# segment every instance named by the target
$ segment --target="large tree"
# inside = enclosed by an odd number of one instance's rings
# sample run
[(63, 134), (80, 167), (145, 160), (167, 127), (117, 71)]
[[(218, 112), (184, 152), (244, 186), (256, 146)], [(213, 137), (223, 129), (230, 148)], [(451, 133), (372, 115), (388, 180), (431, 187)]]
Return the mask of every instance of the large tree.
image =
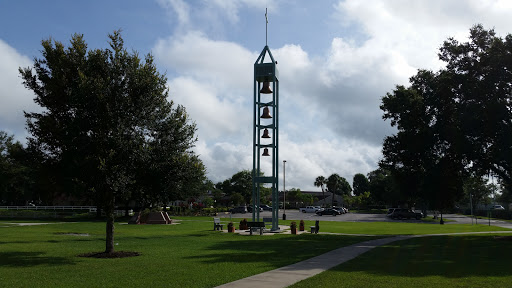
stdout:
[[(43, 40), (42, 59), (34, 59), (34, 67), (20, 68), (20, 73), (26, 87), (35, 93), (35, 102), (45, 109), (41, 112), (26, 112), (28, 129), (32, 136), (29, 140), (29, 146), (54, 162), (58, 162), (63, 169), (54, 172), (63, 174), (63, 178), (84, 188), (105, 212), (107, 217), (106, 230), (106, 253), (114, 253), (114, 210), (116, 202), (123, 201), (135, 195), (153, 202), (170, 200), (179, 196), (189, 181), (202, 181), (205, 167), (190, 150), (196, 140), (194, 135), (196, 128), (189, 120), (184, 108), (169, 102), (165, 76), (158, 73), (152, 55), (146, 55), (144, 59), (139, 58), (138, 52), (127, 53), (120, 32), (116, 31), (110, 36), (110, 48), (88, 50), (82, 35), (74, 34), (68, 47), (57, 41)], [(151, 183), (146, 182), (151, 175)]]
[(355, 196), (359, 196), (359, 195), (364, 193), (365, 192), (369, 192), (369, 181), (367, 177), (363, 174), (359, 173), (354, 175), (353, 179), (353, 183), (352, 188), (353, 186), (353, 192)]
[(395, 187), (393, 179), (391, 173), (387, 170), (379, 168), (375, 170), (368, 173), (369, 187), (370, 194), (374, 202), (379, 205), (386, 204), (394, 206), (400, 201), (400, 196), (398, 191)]
[(324, 185), (325, 185), (327, 180), (326, 179), (324, 176), (317, 176), (314, 182), (314, 186), (317, 187), (321, 187), (323, 200), (324, 200), (323, 206), (325, 206), (325, 194)]
[(0, 204), (7, 205), (27, 205), (29, 201), (34, 201), (36, 196), (37, 195), (33, 195), (33, 180), (30, 174), (32, 170), (29, 155), (26, 150), (19, 141), (14, 141), (14, 137), (8, 135), (5, 131), (0, 131)]
[(333, 193), (332, 196), (332, 201), (331, 205), (334, 205), (334, 195), (336, 194), (342, 196), (350, 196), (352, 189), (350, 185), (347, 180), (343, 177), (338, 175), (339, 174), (334, 173), (327, 178), (326, 185), (329, 192)]
[(469, 41), (461, 43), (452, 38), (446, 40), (440, 50), (439, 56), (442, 61), (446, 62), (446, 71), (452, 75), (453, 82), (451, 88), (461, 112), (461, 127), (464, 137), (464, 152), (471, 161), (473, 170), (481, 176), (490, 172), (502, 179), (503, 184), (509, 189), (512, 185), (512, 131), (512, 35), (508, 34), (505, 38), (498, 37), (493, 30), (486, 30), (480, 25), (476, 25), (470, 30)]
[(381, 108), (384, 112), (383, 118), (391, 120), (391, 125), (396, 127), (398, 132), (394, 135), (385, 138), (383, 146), (384, 157), (379, 164), (382, 168), (390, 171), (402, 198), (402, 202), (415, 206), (417, 202), (428, 203), (435, 209), (441, 210), (453, 206), (454, 201), (461, 195), (463, 173), (468, 161), (464, 157), (459, 117), (459, 109), (451, 88), (453, 76), (445, 71), (434, 73), (430, 71), (420, 70), (416, 75), (410, 78), (411, 87), (398, 86), (393, 92), (383, 97)]
[[(251, 203), (252, 197), (252, 177), (253, 173), (249, 170), (243, 170), (236, 173), (230, 178), (216, 184), (216, 188), (222, 190), (225, 194), (229, 196), (235, 193), (239, 193), (243, 198), (245, 204)], [(260, 199), (261, 203), (267, 203), (267, 199), (271, 192), (271, 188), (265, 187), (260, 182)], [(262, 171), (260, 175), (263, 176)]]
[(463, 187), (464, 189), (464, 197), (459, 203), (465, 206), (469, 203), (472, 207), (473, 211), (477, 211), (479, 204), (490, 204), (493, 191), (493, 184), (487, 183), (488, 179), (481, 177), (476, 177), (468, 177), (465, 182)]
[(512, 35), (507, 35), (504, 39), (496, 36), (494, 30), (486, 30), (479, 24), (470, 29), (469, 41), (461, 43), (452, 38), (445, 41), (439, 52), (439, 58), (446, 63), (446, 68), (434, 72), (421, 70), (412, 78), (410, 87), (399, 86), (391, 94), (387, 94), (383, 99), (381, 108), (384, 112), (384, 119), (391, 119), (391, 125), (398, 127), (398, 133), (384, 140), (382, 167), (390, 170), (397, 180), (397, 186), (407, 190), (407, 195), (410, 201), (420, 198), (439, 209), (445, 209), (453, 206), (453, 202), (462, 196), (463, 180), (470, 175), (481, 177), (489, 173), (498, 176), (505, 187), (512, 185), (512, 86)]

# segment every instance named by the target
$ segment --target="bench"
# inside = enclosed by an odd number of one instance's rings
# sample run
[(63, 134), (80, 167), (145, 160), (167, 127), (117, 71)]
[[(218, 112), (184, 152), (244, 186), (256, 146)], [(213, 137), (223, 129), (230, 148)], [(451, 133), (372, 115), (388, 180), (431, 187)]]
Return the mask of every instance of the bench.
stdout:
[(214, 231), (217, 230), (223, 230), (223, 225), (225, 225), (220, 223), (220, 218), (213, 218), (214, 220)]
[(315, 225), (316, 226), (310, 226), (311, 231), (312, 235), (314, 232), (314, 234), (318, 234), (319, 230), (319, 220), (316, 220)]
[(250, 235), (252, 235), (253, 231), (253, 227), (255, 229), (259, 229), (260, 231), (260, 235), (264, 234), (263, 233), (263, 229), (265, 229), (265, 222), (247, 222), (247, 225), (250, 231)]

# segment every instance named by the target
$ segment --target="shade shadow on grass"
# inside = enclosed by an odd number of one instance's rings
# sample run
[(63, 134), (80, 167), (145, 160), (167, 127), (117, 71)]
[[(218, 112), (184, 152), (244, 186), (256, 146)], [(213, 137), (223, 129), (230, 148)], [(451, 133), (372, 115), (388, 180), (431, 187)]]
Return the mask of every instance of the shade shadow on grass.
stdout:
[[(211, 264), (226, 262), (246, 263), (257, 262), (265, 262), (276, 268), (305, 260), (338, 248), (369, 240), (383, 237), (360, 237), (333, 235), (321, 235), (301, 234), (303, 235), (289, 236), (280, 235), (268, 236), (255, 236), (223, 235), (227, 237), (234, 236), (230, 240), (217, 242), (207, 248), (208, 253), (198, 256), (184, 257), (187, 259), (201, 259), (204, 263)], [(213, 251), (217, 253), (210, 253)]]
[(0, 267), (28, 267), (42, 265), (72, 265), (77, 264), (69, 258), (61, 257), (44, 256), (45, 252), (27, 252), (15, 251), (13, 252), (0, 252)]
[(442, 275), (447, 278), (460, 278), (474, 276), (483, 276), (487, 277), (498, 276), (511, 276), (508, 263), (512, 256), (512, 241), (505, 241), (497, 239), (493, 236), (438, 236), (434, 237), (423, 237), (400, 241), (376, 248), (347, 263), (335, 267), (332, 271), (353, 272), (362, 272), (381, 276), (412, 277), (422, 277)]

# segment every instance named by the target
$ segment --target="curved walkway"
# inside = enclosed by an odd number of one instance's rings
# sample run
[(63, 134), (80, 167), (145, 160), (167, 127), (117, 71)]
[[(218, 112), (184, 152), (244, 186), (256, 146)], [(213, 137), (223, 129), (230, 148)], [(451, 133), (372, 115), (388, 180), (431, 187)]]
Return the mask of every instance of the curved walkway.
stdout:
[(336, 249), (310, 259), (305, 260), (297, 263), (255, 275), (222, 285), (217, 287), (226, 288), (258, 288), (262, 287), (269, 288), (282, 288), (287, 287), (295, 283), (316, 275), (352, 259), (376, 247), (388, 244), (396, 241), (418, 237), (470, 234), (512, 233), (512, 231), (489, 231), (485, 232), (446, 233), (442, 234), (412, 235), (404, 235), (384, 238), (371, 240)]
[(378, 246), (383, 245), (399, 240), (410, 238), (413, 236), (397, 236), (395, 237), (384, 238), (366, 241), (337, 249), (304, 261), (252, 276), (222, 285), (217, 287), (228, 288), (235, 288), (239, 287), (248, 288), (262, 288), (260, 287), (270, 288), (287, 287), (295, 283), (313, 276), (354, 258), (363, 253)]

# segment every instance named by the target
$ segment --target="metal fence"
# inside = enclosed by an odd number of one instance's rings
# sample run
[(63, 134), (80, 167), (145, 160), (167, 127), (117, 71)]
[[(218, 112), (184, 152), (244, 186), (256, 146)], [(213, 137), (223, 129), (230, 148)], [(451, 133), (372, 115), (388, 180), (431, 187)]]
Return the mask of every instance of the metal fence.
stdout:
[(97, 209), (96, 206), (0, 206), (0, 209), (11, 210), (50, 210), (54, 211), (73, 210), (79, 210), (83, 211), (86, 210), (90, 212), (96, 212)]

